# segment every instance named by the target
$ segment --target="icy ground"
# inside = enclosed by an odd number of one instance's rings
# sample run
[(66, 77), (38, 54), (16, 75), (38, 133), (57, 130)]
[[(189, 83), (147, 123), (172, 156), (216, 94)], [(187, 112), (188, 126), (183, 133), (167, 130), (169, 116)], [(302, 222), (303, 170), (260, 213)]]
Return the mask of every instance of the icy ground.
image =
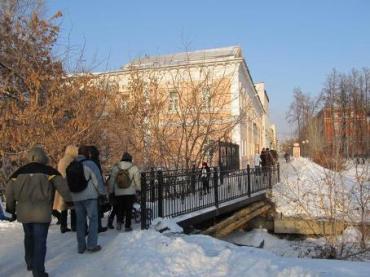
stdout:
[[(326, 260), (318, 260), (280, 257), (268, 251), (251, 247), (241, 247), (203, 235), (162, 234), (154, 230), (142, 231), (138, 230), (128, 233), (109, 230), (99, 236), (99, 242), (103, 247), (102, 251), (94, 254), (77, 254), (75, 233), (60, 234), (58, 226), (51, 224), (48, 240), (48, 250), (46, 260), (46, 268), (51, 276), (174, 276), (208, 276), (212, 277), (223, 276), (234, 277), (247, 276), (343, 276), (369, 276), (370, 264), (366, 263)], [(0, 276), (31, 276), (31, 273), (26, 271), (23, 259), (23, 233), (21, 225), (17, 223), (0, 222)]]

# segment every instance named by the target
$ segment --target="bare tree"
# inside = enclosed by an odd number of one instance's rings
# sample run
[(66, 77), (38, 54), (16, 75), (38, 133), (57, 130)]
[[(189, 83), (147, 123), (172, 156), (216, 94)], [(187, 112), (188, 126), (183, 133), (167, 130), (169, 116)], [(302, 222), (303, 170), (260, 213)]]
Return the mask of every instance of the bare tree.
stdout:
[(23, 152), (36, 144), (40, 144), (44, 146), (50, 155), (52, 163), (56, 163), (66, 145), (73, 143), (93, 143), (99, 145), (105, 145), (103, 127), (107, 117), (105, 113), (106, 105), (110, 96), (107, 89), (105, 80), (100, 80), (99, 83), (93, 82), (94, 76), (90, 74), (69, 75), (63, 68), (62, 62), (53, 56), (53, 50), (59, 31), (56, 21), (61, 15), (60, 11), (48, 19), (41, 17), (39, 9), (35, 9), (30, 1), (7, 1), (0, 11), (0, 124), (0, 155), (4, 173), (2, 178), (6, 178), (9, 172), (9, 165), (23, 162)]
[(298, 139), (306, 138), (307, 134), (305, 133), (306, 129), (316, 110), (317, 106), (317, 101), (308, 94), (305, 94), (300, 88), (296, 88), (293, 92), (293, 100), (290, 106), (286, 116), (288, 122), (293, 123), (297, 125), (297, 135)]
[[(249, 100), (243, 101), (240, 114), (236, 116), (231, 113), (231, 104), (240, 95), (233, 95), (231, 91), (231, 83), (235, 72), (230, 70), (225, 66), (209, 66), (205, 64), (194, 66), (188, 63), (169, 70), (162, 70), (151, 67), (146, 67), (139, 63), (133, 64), (126, 68), (126, 77), (120, 77), (128, 80), (118, 94), (119, 102), (122, 107), (121, 125), (114, 129), (110, 132), (117, 137), (117, 133), (124, 134), (124, 141), (120, 148), (132, 149), (147, 167), (158, 165), (169, 168), (190, 168), (194, 162), (198, 166), (202, 161), (210, 159), (217, 146), (217, 140), (230, 140), (232, 129), (239, 123), (256, 117)], [(121, 78), (117, 77), (111, 77), (118, 83)]]

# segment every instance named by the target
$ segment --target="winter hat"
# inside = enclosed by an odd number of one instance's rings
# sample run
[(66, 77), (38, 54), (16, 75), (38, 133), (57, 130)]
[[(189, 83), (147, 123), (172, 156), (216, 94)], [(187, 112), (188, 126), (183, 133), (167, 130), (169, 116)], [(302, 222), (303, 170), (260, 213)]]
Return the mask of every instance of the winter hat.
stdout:
[(81, 145), (78, 149), (78, 153), (79, 155), (83, 155), (85, 158), (89, 158), (89, 150), (88, 146), (84, 145)]
[(39, 146), (34, 146), (36, 147), (32, 147), (27, 154), (27, 158), (29, 161), (30, 162), (35, 162), (39, 163), (47, 165), (46, 164), (48, 163), (49, 159), (46, 153), (43, 149), (43, 148)]
[(132, 161), (132, 156), (127, 152), (125, 152), (122, 157), (121, 161), (133, 162)]
[(74, 145), (68, 145), (65, 150), (65, 156), (68, 156), (74, 158), (78, 156), (78, 148)]

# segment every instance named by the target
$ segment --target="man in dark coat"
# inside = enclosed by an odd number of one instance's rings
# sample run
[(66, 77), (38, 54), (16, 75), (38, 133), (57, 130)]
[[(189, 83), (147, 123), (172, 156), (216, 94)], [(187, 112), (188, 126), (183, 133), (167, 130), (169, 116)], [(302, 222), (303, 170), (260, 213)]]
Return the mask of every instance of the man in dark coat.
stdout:
[(200, 174), (200, 178), (202, 182), (203, 194), (209, 193), (210, 187), (209, 189), (210, 173), (210, 169), (207, 163), (208, 162), (203, 162)]
[(267, 167), (271, 167), (274, 163), (274, 159), (272, 154), (269, 148), (267, 148), (265, 152), (265, 162)]
[(264, 167), (266, 166), (266, 152), (265, 148), (262, 148), (262, 150), (260, 156), (261, 162), (261, 166)]
[(47, 165), (48, 161), (48, 157), (41, 147), (34, 147), (28, 153), (28, 157), (29, 163), (23, 166), (12, 174), (6, 188), (6, 211), (14, 215), (16, 213), (17, 220), (22, 223), (25, 235), (24, 239), (25, 255), (25, 259), (28, 270), (32, 270), (33, 276), (49, 276), (45, 271), (46, 242), (49, 226), (51, 219), (52, 208), (55, 190), (58, 191), (66, 202), (71, 202), (71, 197), (65, 180), (57, 170)]

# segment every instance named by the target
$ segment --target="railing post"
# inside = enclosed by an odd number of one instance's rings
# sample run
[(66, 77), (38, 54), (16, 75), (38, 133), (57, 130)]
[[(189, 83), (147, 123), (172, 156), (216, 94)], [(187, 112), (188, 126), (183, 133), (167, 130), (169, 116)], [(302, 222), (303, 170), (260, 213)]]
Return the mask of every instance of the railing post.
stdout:
[(250, 170), (250, 166), (248, 163), (247, 168), (247, 181), (248, 189), (247, 193), (248, 191), (248, 195), (250, 198), (251, 194), (251, 183)]
[(272, 166), (269, 166), (268, 169), (268, 175), (269, 181), (268, 179), (269, 188), (272, 189)]
[(214, 193), (215, 205), (217, 209), (219, 207), (218, 192), (218, 175), (217, 168), (214, 168), (213, 173), (213, 179)]
[(159, 217), (163, 217), (163, 174), (162, 170), (159, 170), (158, 173), (158, 215)]
[(141, 229), (143, 230), (147, 228), (147, 220), (146, 215), (147, 217), (146, 208), (146, 173), (142, 172), (144, 173), (141, 173), (141, 199), (140, 203), (141, 207)]
[(280, 165), (281, 164), (277, 163), (277, 169), (278, 179), (279, 184), (280, 182)]

